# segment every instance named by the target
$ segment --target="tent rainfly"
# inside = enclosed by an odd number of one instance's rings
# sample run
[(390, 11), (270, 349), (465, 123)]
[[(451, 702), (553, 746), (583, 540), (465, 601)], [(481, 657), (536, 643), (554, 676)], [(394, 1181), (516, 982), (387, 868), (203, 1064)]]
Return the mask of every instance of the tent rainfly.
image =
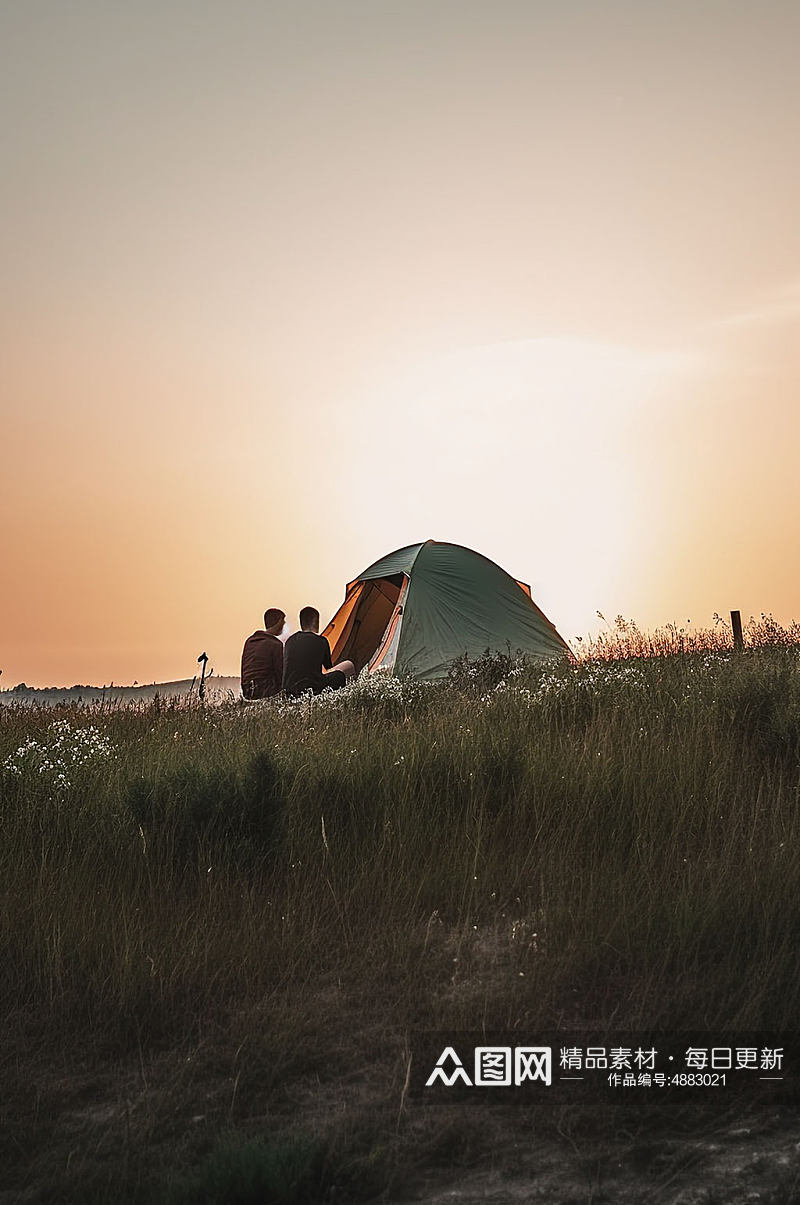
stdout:
[(514, 579), (488, 558), (459, 545), (430, 540), (399, 549), (378, 560), (347, 585), (344, 601), (322, 634), (329, 639), (334, 663), (347, 657), (353, 661), (358, 672), (365, 666), (430, 680), (446, 677), (452, 662), (463, 654), (475, 659), (487, 651), (526, 655), (537, 658), (560, 658), (572, 655), (566, 643), (532, 599), (529, 586)]

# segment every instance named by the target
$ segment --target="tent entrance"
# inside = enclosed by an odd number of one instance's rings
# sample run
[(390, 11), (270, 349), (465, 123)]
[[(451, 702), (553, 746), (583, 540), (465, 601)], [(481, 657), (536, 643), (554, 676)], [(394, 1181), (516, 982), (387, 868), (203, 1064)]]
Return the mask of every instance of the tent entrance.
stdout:
[(324, 633), (329, 638), (334, 663), (344, 659), (352, 659), (357, 673), (370, 662), (380, 647), (394, 614), (405, 578), (403, 572), (384, 578), (364, 580), (351, 583), (344, 602)]

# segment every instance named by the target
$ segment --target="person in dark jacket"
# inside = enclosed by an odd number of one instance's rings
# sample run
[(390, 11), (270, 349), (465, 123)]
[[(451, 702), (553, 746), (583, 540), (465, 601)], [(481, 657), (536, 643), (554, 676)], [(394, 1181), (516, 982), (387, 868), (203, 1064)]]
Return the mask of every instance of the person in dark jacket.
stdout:
[(330, 646), (327, 638), (319, 635), (319, 612), (313, 607), (305, 607), (299, 612), (300, 630), (289, 637), (284, 647), (283, 688), (287, 694), (297, 696), (310, 688), (315, 695), (326, 689), (336, 689), (345, 685), (348, 678), (356, 671), (353, 662), (345, 659), (333, 667)]
[(277, 608), (269, 608), (264, 615), (265, 630), (256, 631), (246, 640), (243, 648), (241, 664), (241, 688), (244, 699), (260, 699), (270, 697), (280, 693), (283, 673), (284, 647), (279, 637), (285, 625), (285, 613)]

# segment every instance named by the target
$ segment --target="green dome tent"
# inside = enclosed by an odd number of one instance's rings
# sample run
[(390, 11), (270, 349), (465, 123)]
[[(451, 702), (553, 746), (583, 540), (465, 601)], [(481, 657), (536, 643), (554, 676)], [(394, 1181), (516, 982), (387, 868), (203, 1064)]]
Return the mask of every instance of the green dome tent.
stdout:
[(493, 562), (478, 553), (458, 545), (430, 540), (399, 549), (378, 560), (346, 586), (345, 600), (323, 633), (329, 639), (334, 663), (347, 657), (353, 661), (358, 672), (365, 666), (426, 679), (445, 678), (452, 662), (463, 654), (475, 659), (487, 651), (518, 654), (539, 658), (559, 658), (571, 655), (568, 646), (532, 599), (529, 585), (518, 582)]

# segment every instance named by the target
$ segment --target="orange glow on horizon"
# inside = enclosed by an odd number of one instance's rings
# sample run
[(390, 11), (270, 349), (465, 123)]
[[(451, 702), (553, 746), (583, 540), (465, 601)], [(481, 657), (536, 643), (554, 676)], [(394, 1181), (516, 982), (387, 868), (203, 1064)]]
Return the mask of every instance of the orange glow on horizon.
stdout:
[(9, 6), (0, 18), (0, 91), (15, 121), (6, 146), (2, 301), (0, 686), (160, 681), (188, 678), (203, 648), (220, 674), (237, 674), (242, 642), (273, 604), (290, 617), (310, 602), (328, 619), (343, 600), (345, 583), (384, 552), (427, 537), (470, 545), (532, 585), (533, 597), (568, 640), (598, 630), (597, 610), (651, 627), (670, 622), (708, 626), (715, 611), (800, 619), (796, 549), (800, 543), (796, 458), (800, 427), (800, 229), (796, 223), (799, 7), (770, 2), (745, 12), (702, 3), (684, 12), (622, 0), (601, 6), (421, 4), (323, 7), (305, 16), (269, 0), (230, 16), (178, 0), (158, 15), (115, 4), (39, 13), (35, 6)]

